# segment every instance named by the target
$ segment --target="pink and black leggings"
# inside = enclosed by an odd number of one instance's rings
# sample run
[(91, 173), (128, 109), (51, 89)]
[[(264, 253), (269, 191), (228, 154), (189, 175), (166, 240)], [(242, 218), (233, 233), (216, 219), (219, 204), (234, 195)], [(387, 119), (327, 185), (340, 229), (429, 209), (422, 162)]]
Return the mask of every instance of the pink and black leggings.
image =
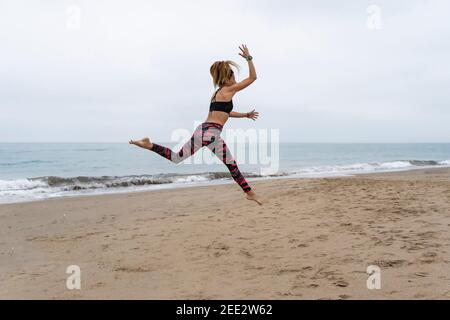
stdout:
[(197, 127), (189, 141), (184, 145), (178, 153), (173, 152), (172, 150), (166, 147), (153, 143), (152, 151), (175, 163), (179, 163), (191, 156), (201, 148), (206, 146), (225, 164), (230, 172), (233, 179), (237, 182), (244, 192), (249, 192), (251, 189), (247, 182), (239, 170), (236, 163), (227, 147), (225, 141), (220, 136), (223, 127), (219, 124), (208, 122), (204, 122)]

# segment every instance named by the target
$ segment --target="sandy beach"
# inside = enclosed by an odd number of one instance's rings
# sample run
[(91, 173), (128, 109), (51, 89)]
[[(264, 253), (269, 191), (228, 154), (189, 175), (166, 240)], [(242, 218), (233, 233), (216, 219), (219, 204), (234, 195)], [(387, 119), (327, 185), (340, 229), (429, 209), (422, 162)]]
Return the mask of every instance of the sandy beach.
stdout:
[[(0, 299), (7, 299), (236, 299), (450, 299), (450, 168), (333, 178), (307, 179), (280, 179), (253, 182), (254, 187), (265, 199), (264, 207), (247, 201), (235, 184), (133, 193), (56, 199), (25, 203), (0, 205)], [(66, 267), (77, 264), (81, 270), (81, 290), (67, 290), (66, 285)], [(377, 264), (381, 271), (381, 289), (368, 290), (366, 267)]]

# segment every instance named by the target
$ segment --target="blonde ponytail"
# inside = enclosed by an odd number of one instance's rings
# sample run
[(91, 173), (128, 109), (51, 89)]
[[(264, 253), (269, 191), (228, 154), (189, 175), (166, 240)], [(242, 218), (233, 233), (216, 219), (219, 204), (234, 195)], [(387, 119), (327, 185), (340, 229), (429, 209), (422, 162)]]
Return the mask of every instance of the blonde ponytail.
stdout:
[(228, 61), (216, 61), (210, 68), (210, 72), (213, 79), (213, 83), (215, 87), (218, 86), (223, 86), (226, 82), (228, 80), (231, 78), (234, 72), (231, 66), (234, 66), (238, 71), (239, 69), (239, 65), (231, 60), (226, 60)]

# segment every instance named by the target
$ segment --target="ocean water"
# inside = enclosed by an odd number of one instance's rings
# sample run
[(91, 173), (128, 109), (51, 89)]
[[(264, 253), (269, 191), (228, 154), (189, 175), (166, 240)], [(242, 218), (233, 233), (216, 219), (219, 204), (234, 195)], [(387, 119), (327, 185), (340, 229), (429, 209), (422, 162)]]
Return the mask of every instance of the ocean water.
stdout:
[[(234, 183), (223, 163), (189, 163), (174, 164), (156, 154), (124, 143), (0, 143), (0, 203), (21, 202), (57, 197), (117, 192), (123, 192), (182, 187), (220, 183)], [(280, 143), (278, 154), (275, 149), (269, 149), (270, 163), (266, 161), (250, 161), (248, 147), (245, 154), (240, 153), (237, 145), (231, 148), (238, 162), (240, 169), (249, 180), (281, 177), (318, 177), (389, 171), (407, 170), (421, 168), (450, 166), (450, 144), (326, 144)], [(196, 156), (214, 159), (210, 154), (209, 149), (205, 149)]]

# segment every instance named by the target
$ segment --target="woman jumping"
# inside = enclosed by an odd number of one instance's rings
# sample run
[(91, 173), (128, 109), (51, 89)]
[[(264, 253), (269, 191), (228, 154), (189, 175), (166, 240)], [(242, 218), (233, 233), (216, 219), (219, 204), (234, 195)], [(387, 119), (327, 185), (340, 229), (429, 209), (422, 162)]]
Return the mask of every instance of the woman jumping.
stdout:
[(213, 80), (214, 86), (219, 88), (212, 97), (208, 116), (206, 121), (198, 126), (190, 139), (181, 149), (177, 154), (169, 148), (150, 142), (149, 138), (144, 138), (138, 141), (130, 140), (129, 143), (154, 152), (175, 163), (179, 163), (191, 156), (201, 148), (206, 146), (222, 160), (230, 172), (232, 177), (239, 185), (246, 195), (246, 199), (255, 201), (259, 204), (262, 204), (256, 194), (251, 188), (239, 170), (236, 163), (227, 147), (225, 142), (220, 136), (222, 130), (229, 117), (240, 118), (248, 118), (254, 120), (258, 119), (259, 113), (254, 110), (247, 113), (241, 113), (232, 111), (233, 107), (232, 97), (239, 91), (247, 87), (257, 79), (256, 73), (252, 58), (246, 45), (239, 46), (240, 51), (239, 55), (247, 60), (249, 68), (249, 76), (240, 82), (236, 82), (231, 66), (238, 68), (238, 65), (232, 61), (217, 61), (211, 66), (210, 70)]

